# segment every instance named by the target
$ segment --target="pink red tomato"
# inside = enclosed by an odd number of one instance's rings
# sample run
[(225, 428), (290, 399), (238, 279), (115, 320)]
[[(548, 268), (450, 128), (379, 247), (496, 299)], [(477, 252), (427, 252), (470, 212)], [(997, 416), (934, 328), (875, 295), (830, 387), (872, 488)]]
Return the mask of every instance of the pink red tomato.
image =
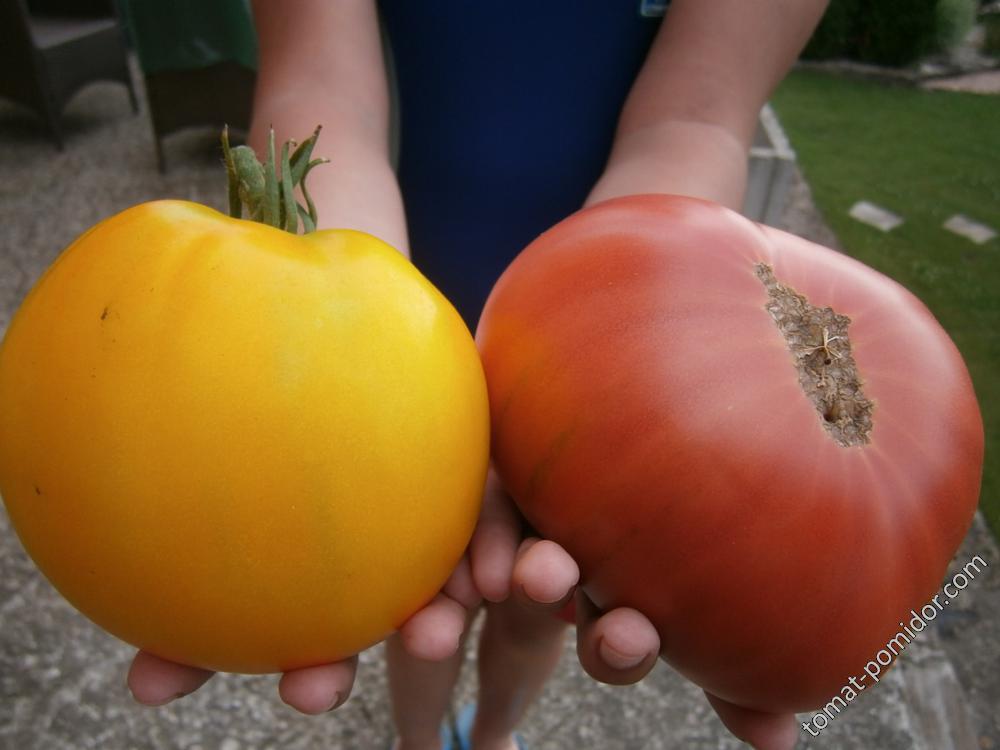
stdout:
[(477, 337), (489, 385), (494, 458), (504, 482), (528, 520), (544, 535), (559, 542), (580, 562), (586, 591), (600, 607), (634, 606), (650, 617), (662, 636), (662, 657), (713, 695), (762, 710), (803, 710), (827, 703), (934, 593), (975, 512), (982, 466), (983, 428), (969, 376), (955, 346), (924, 305), (897, 283), (844, 255), (749, 221), (715, 204), (672, 196), (637, 196), (605, 202), (572, 216), (534, 241), (499, 280), (485, 309)]

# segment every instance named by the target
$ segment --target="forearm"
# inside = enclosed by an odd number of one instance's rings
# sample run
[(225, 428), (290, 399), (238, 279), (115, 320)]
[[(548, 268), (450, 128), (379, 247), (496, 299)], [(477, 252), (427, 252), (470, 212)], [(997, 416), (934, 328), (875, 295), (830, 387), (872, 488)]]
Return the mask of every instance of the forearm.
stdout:
[(677, 120), (660, 122), (645, 129), (633, 131), (618, 138), (607, 167), (587, 198), (587, 205), (622, 195), (645, 193), (673, 193), (708, 199), (737, 210), (741, 209), (747, 176), (747, 148), (724, 128), (704, 123)]
[(741, 208), (746, 179), (748, 153), (761, 108), (799, 54), (826, 6), (826, 0), (674, 0), (623, 108), (606, 171), (588, 199), (588, 203), (618, 195), (642, 192), (678, 193), (711, 199), (736, 209)]
[(287, 0), (283, 3), (261, 0), (254, 5), (260, 51), (260, 58), (249, 144), (263, 155), (266, 148), (268, 127), (273, 127), (278, 140), (305, 139), (319, 123), (324, 127), (313, 156), (329, 158), (331, 164), (319, 166), (310, 173), (308, 189), (317, 207), (320, 228), (350, 228), (372, 233), (408, 255), (405, 218), (398, 184), (390, 164), (388, 142), (389, 98), (374, 0)]

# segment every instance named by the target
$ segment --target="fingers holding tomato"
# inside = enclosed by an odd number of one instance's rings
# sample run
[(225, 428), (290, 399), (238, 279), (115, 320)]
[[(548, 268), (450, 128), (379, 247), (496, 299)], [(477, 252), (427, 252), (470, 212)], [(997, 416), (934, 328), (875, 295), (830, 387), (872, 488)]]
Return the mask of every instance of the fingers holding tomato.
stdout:
[(791, 713), (771, 713), (752, 710), (731, 703), (706, 692), (707, 700), (728, 730), (736, 737), (751, 745), (756, 750), (793, 750), (797, 742), (800, 731), (795, 715)]
[(139, 650), (133, 659), (128, 673), (127, 684), (136, 701), (149, 706), (160, 706), (187, 695), (199, 688), (215, 674), (213, 671), (188, 666), (165, 660), (148, 652)]
[(334, 710), (344, 704), (348, 699), (352, 690), (357, 668), (357, 656), (343, 661), (299, 669), (284, 673), (280, 679), (278, 688), (281, 699), (288, 705), (302, 713), (312, 715)]
[[(481, 599), (472, 582), (467, 558), (463, 557), (442, 591), (400, 627), (399, 636), (404, 646), (412, 656), (429, 661), (439, 661), (453, 655), (468, 622), (470, 613), (475, 611)], [(335, 709), (346, 702), (352, 690), (357, 668), (357, 657), (346, 660), (291, 670), (283, 674), (278, 685), (279, 694), (285, 703), (304, 714), (317, 714)], [(166, 660), (145, 651), (139, 651), (134, 658), (128, 674), (127, 683), (136, 701), (148, 706), (160, 706), (194, 692), (214, 676), (215, 672)]]
[(637, 682), (646, 676), (654, 667), (660, 651), (660, 640), (656, 629), (645, 615), (631, 608), (620, 608), (602, 614), (581, 589), (575, 597), (577, 628), (577, 653), (581, 664), (591, 677), (601, 682), (616, 685), (625, 685)]
[(488, 601), (496, 603), (503, 601), (510, 595), (512, 574), (523, 532), (523, 520), (500, 482), (492, 466), (488, 472), (482, 506), (469, 547), (469, 559), (473, 581), (481, 596)]
[(554, 542), (529, 536), (520, 544), (511, 580), (511, 588), (516, 598), (523, 604), (536, 609), (547, 610), (555, 614), (562, 612), (572, 599), (580, 578), (579, 567), (563, 548)]

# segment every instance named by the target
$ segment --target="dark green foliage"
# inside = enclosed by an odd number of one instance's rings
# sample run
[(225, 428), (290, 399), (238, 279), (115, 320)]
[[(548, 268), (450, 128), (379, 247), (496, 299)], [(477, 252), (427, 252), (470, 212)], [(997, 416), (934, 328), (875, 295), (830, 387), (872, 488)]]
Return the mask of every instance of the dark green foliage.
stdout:
[(857, 22), (863, 0), (831, 0), (826, 12), (802, 54), (804, 58), (813, 59), (852, 58), (857, 45), (855, 41)]
[(803, 57), (814, 59), (844, 58), (887, 66), (905, 66), (936, 50), (940, 39), (948, 35), (939, 30), (939, 26), (952, 20), (950, 14), (938, 11), (941, 0), (832, 0), (826, 14), (805, 50)]
[(937, 11), (936, 45), (938, 50), (942, 51), (950, 49), (961, 43), (971, 30), (976, 21), (978, 10), (978, 0), (939, 0)]

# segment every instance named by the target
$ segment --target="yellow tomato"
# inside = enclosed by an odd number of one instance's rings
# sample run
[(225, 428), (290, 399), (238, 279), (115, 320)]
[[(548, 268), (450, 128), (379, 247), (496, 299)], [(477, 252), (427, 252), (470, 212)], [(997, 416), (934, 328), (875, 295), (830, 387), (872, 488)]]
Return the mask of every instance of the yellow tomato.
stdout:
[(72, 604), (110, 633), (164, 658), (213, 669), (251, 673), (280, 671), (344, 658), (382, 639), (436, 594), (464, 552), (478, 513), (488, 460), (488, 407), (484, 377), (472, 338), (455, 309), (403, 256), (376, 238), (349, 230), (326, 230), (298, 236), (180, 200), (140, 204), (97, 225), (68, 248), (38, 282), (13, 320), (0, 351), (0, 487), (16, 531), (40, 569)]

